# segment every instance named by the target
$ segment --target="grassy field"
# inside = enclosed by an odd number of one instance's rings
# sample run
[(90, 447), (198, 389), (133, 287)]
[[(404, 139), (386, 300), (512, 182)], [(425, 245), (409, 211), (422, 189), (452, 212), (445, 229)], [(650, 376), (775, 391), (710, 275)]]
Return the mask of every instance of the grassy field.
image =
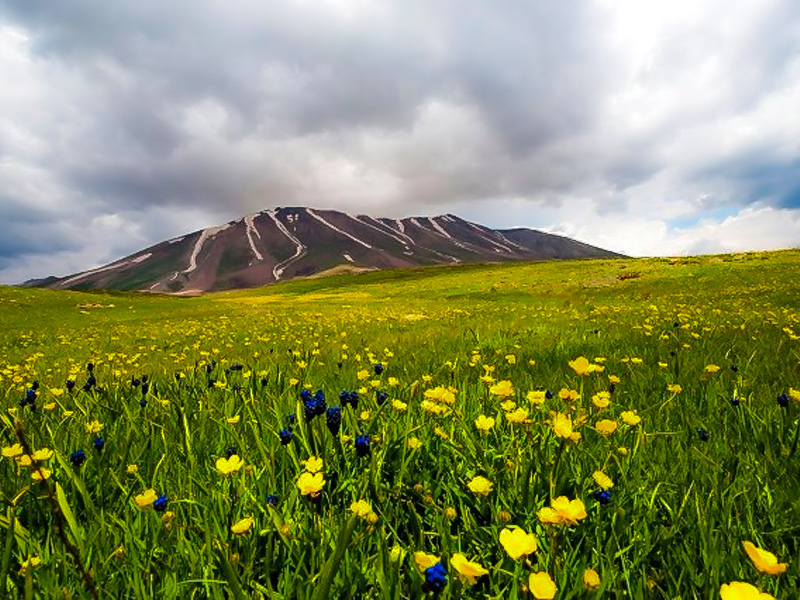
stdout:
[(787, 599), (800, 597), (800, 461), (800, 276), (800, 251), (708, 257), (474, 266), (349, 274), (195, 298), (0, 288), (0, 497), (0, 596), (35, 598), (461, 598)]

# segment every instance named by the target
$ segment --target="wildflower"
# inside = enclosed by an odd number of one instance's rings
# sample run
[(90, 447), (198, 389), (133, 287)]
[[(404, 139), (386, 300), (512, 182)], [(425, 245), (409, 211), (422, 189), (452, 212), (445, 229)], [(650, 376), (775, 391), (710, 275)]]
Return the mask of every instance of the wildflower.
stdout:
[(563, 400), (567, 402), (571, 402), (580, 399), (580, 395), (577, 390), (566, 388), (562, 388), (559, 392), (559, 397)]
[(51, 476), (52, 472), (51, 470), (44, 467), (41, 467), (31, 473), (31, 476), (34, 481), (40, 481), (48, 479)]
[(450, 564), (457, 573), (461, 581), (470, 586), (475, 584), (478, 578), (490, 572), (477, 562), (468, 561), (466, 557), (459, 553), (455, 553), (450, 560)]
[(162, 522), (165, 527), (169, 528), (172, 522), (176, 516), (174, 512), (170, 511), (163, 512), (162, 518)]
[(266, 498), (266, 505), (269, 506), (276, 507), (278, 504), (279, 499), (277, 495), (268, 495)]
[(228, 418), (227, 421), (228, 424), (234, 425), (239, 423), (241, 419), (241, 415), (235, 415), (235, 416)]
[(719, 366), (712, 364), (708, 364), (704, 369), (704, 373), (708, 375), (712, 375), (716, 373), (720, 370)]
[(367, 435), (358, 435), (355, 440), (355, 448), (357, 456), (362, 458), (370, 454), (370, 437)]
[(509, 365), (515, 365), (517, 361), (516, 356), (512, 354), (505, 355), (505, 359)]
[(514, 391), (512, 383), (508, 380), (502, 380), (495, 384), (490, 387), (489, 390), (490, 394), (504, 398), (514, 395)]
[(554, 433), (559, 437), (564, 438), (569, 438), (573, 432), (573, 427), (571, 417), (565, 414), (558, 413), (553, 416), (552, 425)]
[(324, 475), (320, 472), (312, 474), (308, 472), (303, 472), (300, 476), (296, 484), (302, 495), (311, 495), (312, 497), (316, 497), (325, 485)]
[(537, 514), (540, 521), (544, 524), (565, 524), (576, 525), (579, 520), (586, 518), (585, 506), (580, 499), (569, 500), (566, 496), (561, 496), (551, 501), (551, 506), (541, 508)]
[(327, 409), (326, 414), (326, 426), (332, 435), (337, 435), (341, 426), (341, 408), (337, 406), (334, 406)]
[(37, 556), (31, 556), (22, 563), (19, 572), (20, 575), (25, 576), (29, 571), (34, 569), (38, 567), (41, 563), (41, 559)]
[(126, 474), (137, 474), (139, 470), (138, 465), (134, 464), (129, 464), (126, 469)]
[(606, 490), (613, 488), (614, 484), (610, 477), (609, 477), (601, 471), (595, 471), (592, 476), (592, 477), (599, 487)]
[(293, 436), (291, 428), (284, 428), (279, 431), (279, 436), (281, 445), (287, 445), (291, 443)]
[(596, 394), (592, 397), (592, 402), (595, 407), (602, 409), (606, 408), (610, 405), (611, 401), (610, 396), (610, 392), (603, 391)]
[(626, 456), (630, 453), (629, 452), (628, 448), (624, 447), (618, 447), (617, 450), (618, 454), (619, 454), (622, 456)]
[(783, 393), (777, 397), (777, 401), (779, 406), (783, 408), (784, 408), (788, 407), (789, 401), (789, 399), (786, 393)]
[(455, 508), (453, 507), (446, 507), (444, 511), (444, 515), (446, 519), (450, 521), (454, 520), (457, 516), (457, 512)]
[(365, 520), (372, 511), (371, 505), (364, 499), (353, 502), (350, 507), (350, 511), (359, 517)]
[(602, 505), (606, 505), (610, 503), (612, 498), (612, 493), (608, 490), (598, 490), (593, 493), (593, 496), (596, 501)]
[(432, 389), (425, 390), (424, 395), (425, 399), (434, 402), (450, 405), (455, 404), (455, 394), (456, 392), (455, 388), (448, 388), (442, 385)]
[(533, 597), (538, 600), (552, 600), (558, 590), (555, 583), (547, 572), (534, 572), (530, 574), (528, 585)]
[(774, 596), (760, 591), (754, 586), (748, 583), (742, 582), (732, 582), (728, 584), (722, 584), (720, 591), (720, 596), (721, 600), (776, 600)]
[(397, 563), (403, 560), (406, 553), (406, 551), (400, 546), (396, 544), (392, 547), (389, 557), (392, 563)]
[(790, 399), (796, 402), (800, 402), (800, 390), (796, 390), (790, 387), (788, 391), (788, 395)]
[(244, 465), (244, 461), (239, 456), (235, 454), (228, 458), (221, 457), (217, 459), (215, 466), (219, 473), (225, 476), (238, 472)]
[(102, 451), (104, 447), (105, 441), (103, 437), (98, 435), (93, 442), (94, 449), (95, 448), (98, 452)]
[(420, 551), (416, 551), (413, 556), (415, 563), (422, 572), (436, 564), (441, 560), (437, 556)]
[(671, 384), (667, 385), (667, 391), (674, 394), (677, 394), (682, 392), (682, 387), (678, 384)]
[(134, 501), (139, 508), (145, 508), (153, 504), (153, 503), (158, 497), (154, 489), (149, 489), (140, 494), (134, 497)]
[(513, 560), (517, 560), (523, 556), (536, 552), (538, 548), (537, 540), (533, 534), (527, 532), (520, 527), (512, 526), (503, 529), (500, 533), (499, 540), (502, 546)]
[(537, 391), (529, 391), (526, 396), (527, 400), (532, 404), (537, 405), (541, 405), (545, 401), (545, 397), (546, 393), (542, 390)]
[(447, 583), (447, 575), (445, 567), (439, 562), (424, 571), (425, 578), (425, 582), (430, 589), (436, 594), (440, 593), (443, 590)]
[(788, 563), (778, 563), (777, 557), (772, 553), (757, 547), (752, 543), (748, 541), (744, 541), (742, 545), (749, 558), (760, 572), (772, 575), (777, 575), (786, 571)]
[(475, 476), (467, 485), (468, 489), (474, 493), (479, 495), (486, 496), (492, 491), (493, 485), (489, 480), (484, 477), (480, 476)]
[(155, 499), (152, 504), (154, 510), (158, 512), (164, 512), (168, 501), (167, 495), (163, 494)]
[(254, 524), (254, 519), (251, 517), (246, 517), (231, 526), (231, 532), (236, 535), (243, 535), (249, 532), (253, 528)]
[(704, 442), (705, 442), (709, 441), (710, 437), (710, 433), (706, 430), (702, 429), (697, 429), (697, 433), (700, 440)]
[(493, 428), (495, 424), (495, 419), (484, 415), (481, 415), (476, 418), (475, 423), (476, 428), (478, 429), (480, 433), (485, 434), (489, 432)]
[(595, 423), (595, 429), (600, 433), (604, 435), (609, 435), (614, 433), (618, 427), (617, 423), (613, 420), (605, 419)]
[(380, 375), (384, 370), (384, 367), (382, 363), (376, 363), (373, 368), (376, 375)]
[(515, 424), (521, 424), (530, 423), (530, 420), (528, 419), (529, 411), (521, 407), (514, 411), (506, 414), (506, 418), (510, 423)]
[(51, 411), (55, 409), (57, 406), (56, 402), (49, 402), (51, 403), (44, 404), (42, 408), (47, 411)]
[(392, 401), (392, 407), (395, 411), (400, 412), (404, 412), (406, 411), (408, 406), (407, 403), (403, 402), (398, 399), (396, 399)]
[(78, 467), (85, 461), (86, 457), (84, 450), (77, 450), (70, 453), (69, 459), (73, 466)]
[(311, 457), (300, 462), (304, 465), (306, 471), (313, 474), (322, 471), (323, 467), (323, 459), (315, 456), (311, 456)]
[(370, 373), (367, 369), (363, 369), (359, 371), (358, 371), (356, 375), (357, 379), (360, 381), (364, 381), (370, 377)]
[(610, 384), (616, 384), (620, 383), (620, 379), (618, 376), (614, 375), (609, 375), (608, 378)]
[(593, 365), (586, 357), (581, 356), (576, 359), (567, 363), (579, 376), (587, 376), (593, 372), (597, 369), (597, 365)]
[(638, 425), (641, 421), (641, 417), (638, 416), (636, 409), (631, 411), (623, 411), (620, 416), (625, 423), (630, 426), (634, 426)]
[(413, 450), (420, 448), (422, 444), (420, 440), (415, 437), (412, 437), (408, 438), (407, 443), (408, 447)]
[(599, 574), (595, 570), (591, 568), (587, 568), (584, 573), (582, 578), (583, 584), (587, 590), (591, 591), (595, 590), (599, 586), (601, 582)]
[(102, 430), (104, 426), (103, 424), (96, 420), (86, 424), (85, 427), (86, 433), (92, 435), (99, 434)]
[(8, 458), (15, 458), (23, 454), (23, 447), (18, 443), (16, 443), (11, 446), (2, 448), (2, 456)]

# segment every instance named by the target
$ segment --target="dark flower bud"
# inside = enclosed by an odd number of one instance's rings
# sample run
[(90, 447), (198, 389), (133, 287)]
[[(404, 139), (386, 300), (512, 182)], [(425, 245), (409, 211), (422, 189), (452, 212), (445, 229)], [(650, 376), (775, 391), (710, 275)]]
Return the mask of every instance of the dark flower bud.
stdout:
[(300, 397), (303, 402), (306, 402), (312, 399), (312, 395), (309, 389), (304, 389), (299, 393)]
[(548, 400), (552, 399), (554, 395), (554, 392), (550, 390), (546, 390), (545, 394), (545, 398)]
[(230, 371), (234, 371), (234, 372), (243, 370), (243, 365), (240, 363), (233, 363), (229, 368)]
[(139, 386), (141, 382), (138, 378), (134, 377), (132, 377), (131, 381), (131, 385), (134, 389), (135, 388)]
[(69, 455), (69, 459), (73, 466), (78, 467), (83, 464), (86, 458), (85, 452), (82, 450), (76, 450)]
[(71, 379), (68, 379), (65, 384), (68, 391), (72, 392), (75, 386), (75, 381)]
[(384, 370), (384, 366), (380, 363), (376, 363), (374, 366), (374, 371), (376, 375), (380, 375)]
[(291, 443), (293, 436), (291, 429), (280, 429), (279, 434), (281, 444), (285, 446)]
[(40, 385), (38, 381), (39, 380), (34, 380), (31, 385), (31, 389), (34, 390), (34, 391), (39, 389)]
[(238, 453), (236, 447), (229, 447), (225, 452), (224, 454), (227, 459), (230, 459), (232, 455), (237, 455)]
[(158, 512), (164, 512), (166, 509), (168, 498), (166, 495), (160, 495), (152, 504), (154, 510)]
[(328, 428), (332, 435), (337, 435), (340, 429), (341, 423), (341, 407), (331, 407), (327, 409), (326, 416), (326, 424)]
[(268, 505), (273, 507), (277, 507), (279, 499), (277, 495), (268, 495), (266, 499), (267, 506)]
[(710, 433), (707, 431), (703, 429), (697, 429), (697, 433), (700, 440), (704, 442), (705, 442), (709, 441), (710, 437)]
[(268, 381), (267, 377), (262, 377), (260, 381), (262, 387), (263, 387), (267, 386), (268, 382)]
[(89, 362), (86, 367), (86, 369), (90, 372), (92, 372), (94, 369), (94, 364), (91, 362)]
[(740, 405), (740, 398), (736, 396), (732, 396), (734, 397), (731, 397), (730, 402), (732, 406), (736, 407)]
[(140, 406), (144, 408), (145, 407), (147, 406), (148, 402), (146, 399), (147, 398), (142, 397), (139, 401)]
[(104, 438), (98, 435), (95, 439), (93, 443), (94, 448), (99, 452), (103, 450), (105, 442)]
[(593, 493), (594, 499), (599, 503), (603, 505), (607, 505), (611, 502), (612, 496), (611, 491), (607, 490), (598, 490)]
[(387, 393), (383, 391), (378, 391), (376, 394), (376, 399), (377, 403), (379, 406), (383, 406), (388, 399), (388, 393)]
[(363, 434), (356, 437), (355, 442), (355, 448), (357, 456), (362, 458), (370, 454), (370, 439), (369, 435)]
[(317, 403), (312, 399), (304, 402), (304, 411), (303, 411), (305, 422), (311, 422), (317, 415)]

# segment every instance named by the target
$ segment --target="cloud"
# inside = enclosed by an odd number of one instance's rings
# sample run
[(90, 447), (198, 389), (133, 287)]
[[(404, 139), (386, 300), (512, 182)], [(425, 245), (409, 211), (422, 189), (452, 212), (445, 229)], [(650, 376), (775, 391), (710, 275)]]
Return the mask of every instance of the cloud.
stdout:
[[(755, 248), (778, 238), (788, 245), (800, 245), (796, 228), (762, 236), (760, 228), (780, 223), (764, 215), (777, 214), (792, 224), (800, 207), (800, 115), (800, 6), (792, 0), (693, 1), (619, 0), (513, 1), (500, 4), (415, 0), (399, 3), (365, 0), (187, 1), (84, 0), (56, 3), (10, 0), (0, 7), (0, 79), (13, 82), (0, 97), (0, 282), (90, 268), (169, 237), (273, 206), (299, 204), (392, 216), (454, 212), (497, 227), (521, 224), (561, 230), (630, 254), (662, 254), (724, 247), (731, 217), (759, 225), (736, 231), (740, 243)], [(596, 235), (587, 221), (617, 232), (614, 236)], [(643, 226), (654, 234), (645, 245), (638, 233)]]

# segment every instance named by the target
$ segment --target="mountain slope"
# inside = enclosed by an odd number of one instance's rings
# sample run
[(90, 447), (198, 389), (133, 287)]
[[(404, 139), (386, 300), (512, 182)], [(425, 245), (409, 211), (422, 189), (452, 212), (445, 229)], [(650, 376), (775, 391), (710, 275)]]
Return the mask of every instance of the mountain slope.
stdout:
[(528, 229), (493, 230), (450, 215), (388, 219), (300, 207), (263, 211), (223, 225), (202, 230), (163, 242), (105, 266), (62, 278), (47, 278), (33, 284), (49, 288), (138, 290), (173, 293), (195, 293), (216, 290), (251, 287), (346, 267), (355, 270), (402, 268), (422, 265), (574, 258), (612, 258), (620, 255), (566, 238)]

